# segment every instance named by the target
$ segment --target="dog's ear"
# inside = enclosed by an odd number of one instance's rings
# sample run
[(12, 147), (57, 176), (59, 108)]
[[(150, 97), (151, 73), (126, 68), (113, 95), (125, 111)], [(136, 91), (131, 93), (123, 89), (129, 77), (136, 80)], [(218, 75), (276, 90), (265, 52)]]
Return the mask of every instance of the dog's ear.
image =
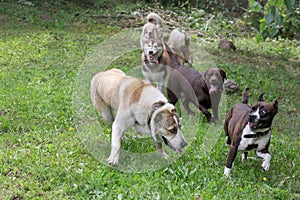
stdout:
[(276, 113), (278, 112), (278, 102), (279, 98), (277, 99), (273, 102), (273, 106)]
[(264, 97), (264, 93), (261, 93), (258, 98), (258, 101), (263, 102), (264, 100), (263, 95)]
[(166, 102), (160, 101), (156, 102), (152, 105), (152, 110), (156, 110), (166, 104), (164, 103)]
[(164, 33), (162, 32), (160, 36), (157, 38), (160, 39), (163, 41)]
[(219, 67), (219, 72), (223, 79), (223, 83), (225, 79), (227, 79), (226, 73), (224, 69), (220, 68)]
[(153, 32), (150, 31), (148, 34), (149, 39), (150, 38), (154, 38), (154, 36)]

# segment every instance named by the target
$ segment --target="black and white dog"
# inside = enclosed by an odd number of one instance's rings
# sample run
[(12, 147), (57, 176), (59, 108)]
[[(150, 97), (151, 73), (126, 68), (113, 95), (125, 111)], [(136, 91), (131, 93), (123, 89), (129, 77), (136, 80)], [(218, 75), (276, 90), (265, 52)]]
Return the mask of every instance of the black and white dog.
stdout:
[(227, 143), (230, 147), (224, 173), (227, 176), (229, 176), (234, 160), (239, 150), (243, 151), (242, 159), (246, 159), (248, 151), (255, 150), (257, 156), (263, 158), (262, 168), (266, 171), (269, 171), (271, 156), (268, 149), (270, 143), (271, 135), (271, 127), (274, 116), (278, 113), (278, 101), (276, 100), (272, 103), (267, 103), (263, 102), (263, 94), (260, 95), (257, 102), (251, 106), (247, 105), (248, 101), (247, 93), (248, 89), (247, 87), (243, 92), (243, 97), (242, 104), (237, 104), (233, 106), (227, 114), (225, 119), (224, 128), (226, 136), (228, 136)]

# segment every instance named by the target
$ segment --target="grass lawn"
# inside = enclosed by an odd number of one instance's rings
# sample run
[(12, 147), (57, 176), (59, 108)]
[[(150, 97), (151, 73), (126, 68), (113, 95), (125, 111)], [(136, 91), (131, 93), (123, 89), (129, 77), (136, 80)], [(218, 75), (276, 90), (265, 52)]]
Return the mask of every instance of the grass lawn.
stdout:
[[(160, 161), (151, 163), (151, 155), (137, 165), (141, 168), (129, 170), (136, 160), (121, 153), (122, 166), (115, 168), (109, 167), (105, 161), (109, 154), (109, 142), (111, 129), (104, 125), (91, 104), (89, 97), (89, 81), (95, 73), (106, 68), (116, 67), (133, 74), (140, 73), (140, 59), (141, 51), (137, 48), (139, 41), (132, 45), (125, 41), (134, 39), (139, 30), (127, 33), (122, 24), (108, 24), (99, 19), (98, 15), (114, 16), (113, 8), (101, 3), (91, 7), (88, 3), (71, 3), (71, 1), (52, 1), (48, 3), (37, 1), (24, 1), (14, 2), (0, 1), (0, 177), (0, 199), (150, 199), (300, 199), (300, 116), (299, 104), (300, 100), (300, 42), (295, 40), (268, 40), (259, 44), (255, 42), (255, 33), (252, 29), (242, 32), (235, 27), (242, 23), (242, 19), (227, 19), (221, 16), (213, 18), (204, 38), (192, 40), (198, 49), (195, 67), (200, 67), (213, 65), (225, 69), (228, 77), (239, 84), (239, 90), (231, 94), (225, 92), (220, 111), (222, 118), (232, 105), (241, 101), (242, 88), (249, 87), (250, 104), (254, 102), (260, 93), (264, 92), (266, 101), (270, 102), (279, 97), (279, 112), (273, 122), (273, 132), (270, 150), (272, 157), (270, 171), (264, 172), (260, 167), (262, 159), (248, 159), (241, 163), (239, 152), (230, 178), (224, 178), (223, 172), (227, 156), (228, 149), (225, 145), (225, 136), (222, 127), (223, 119), (217, 124), (208, 124), (201, 113), (193, 118), (188, 118), (182, 110), (181, 116), (183, 131), (188, 133), (189, 146), (179, 159), (171, 153), (171, 162)], [(151, 138), (144, 138), (129, 134), (128, 139), (123, 142), (122, 149), (140, 154), (156, 151)], [(237, 52), (217, 49), (218, 41), (216, 33), (223, 37), (232, 33)], [(141, 7), (129, 5), (115, 5), (119, 14), (126, 9), (130, 12)], [(249, 156), (255, 157), (253, 151)]]

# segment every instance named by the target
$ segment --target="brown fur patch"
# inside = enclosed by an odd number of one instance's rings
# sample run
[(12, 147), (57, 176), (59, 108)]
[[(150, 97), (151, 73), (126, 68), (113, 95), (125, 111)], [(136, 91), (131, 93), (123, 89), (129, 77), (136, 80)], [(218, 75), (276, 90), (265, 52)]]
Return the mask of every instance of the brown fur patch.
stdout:
[(125, 92), (130, 91), (132, 91), (131, 89), (133, 85), (134, 89), (132, 93), (130, 96), (129, 103), (131, 106), (134, 103), (138, 102), (140, 99), (141, 94), (143, 90), (143, 88), (148, 86), (151, 84), (146, 83), (142, 80), (136, 79), (133, 83), (132, 82), (128, 88), (127, 88)]

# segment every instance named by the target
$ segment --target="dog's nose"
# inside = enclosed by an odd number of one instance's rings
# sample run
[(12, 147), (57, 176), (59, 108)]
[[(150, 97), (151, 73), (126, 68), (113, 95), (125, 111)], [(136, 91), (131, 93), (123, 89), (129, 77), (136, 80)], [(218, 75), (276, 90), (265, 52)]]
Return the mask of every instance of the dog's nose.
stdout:
[(255, 115), (249, 114), (248, 118), (249, 116), (249, 122), (254, 122), (254, 121), (256, 117)]
[(184, 148), (187, 144), (187, 142), (185, 140), (181, 142), (181, 147)]
[(216, 84), (218, 81), (217, 77), (213, 76), (215, 77), (211, 77), (209, 81), (210, 81), (211, 84)]
[(153, 51), (149, 51), (149, 54), (152, 55), (153, 53)]

